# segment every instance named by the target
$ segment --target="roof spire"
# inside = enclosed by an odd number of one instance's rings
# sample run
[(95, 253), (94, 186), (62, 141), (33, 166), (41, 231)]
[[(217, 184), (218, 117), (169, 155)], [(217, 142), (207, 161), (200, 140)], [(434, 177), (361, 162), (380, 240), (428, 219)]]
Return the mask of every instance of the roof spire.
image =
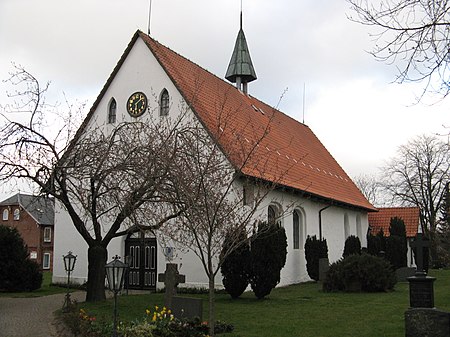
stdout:
[(227, 71), (225, 76), (230, 82), (235, 83), (237, 88), (247, 94), (247, 83), (257, 79), (256, 74), (251, 59), (249, 50), (243, 30), (242, 0), (241, 1), (240, 24), (240, 29), (236, 40), (234, 49)]

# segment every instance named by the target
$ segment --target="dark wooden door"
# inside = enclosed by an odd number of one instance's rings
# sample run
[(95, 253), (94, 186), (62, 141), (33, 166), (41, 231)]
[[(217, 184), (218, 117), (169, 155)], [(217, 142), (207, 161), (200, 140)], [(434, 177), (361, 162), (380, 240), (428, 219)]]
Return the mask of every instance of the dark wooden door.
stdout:
[(126, 259), (130, 266), (128, 273), (126, 286), (130, 289), (141, 289), (156, 290), (157, 273), (157, 254), (156, 239), (144, 237), (143, 233), (137, 233), (140, 235), (135, 235), (126, 239), (125, 246), (125, 253)]

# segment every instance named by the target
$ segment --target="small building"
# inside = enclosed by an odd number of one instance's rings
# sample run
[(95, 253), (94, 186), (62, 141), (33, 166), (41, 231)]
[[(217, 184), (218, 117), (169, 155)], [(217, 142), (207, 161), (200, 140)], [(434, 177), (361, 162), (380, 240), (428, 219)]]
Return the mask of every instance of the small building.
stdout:
[(373, 212), (368, 214), (369, 229), (374, 236), (382, 230), (386, 237), (390, 235), (389, 230), (391, 218), (400, 218), (404, 221), (407, 239), (407, 263), (408, 267), (415, 266), (413, 252), (410, 245), (412, 241), (416, 236), (418, 231), (418, 227), (420, 223), (420, 209), (417, 207), (394, 207), (390, 208), (378, 208), (378, 212)]
[(28, 248), (30, 258), (38, 263), (43, 271), (53, 271), (54, 221), (54, 200), (49, 198), (18, 193), (0, 203), (0, 211), (2, 215), (2, 220), (0, 224), (16, 228), (19, 232)]

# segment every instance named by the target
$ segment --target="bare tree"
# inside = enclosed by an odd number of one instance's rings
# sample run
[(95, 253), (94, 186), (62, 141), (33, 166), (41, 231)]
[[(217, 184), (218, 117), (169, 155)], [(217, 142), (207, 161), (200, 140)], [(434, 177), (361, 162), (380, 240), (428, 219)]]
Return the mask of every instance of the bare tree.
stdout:
[(380, 0), (374, 5), (372, 1), (364, 0), (348, 0), (356, 16), (350, 16), (351, 20), (379, 29), (378, 33), (374, 35), (376, 43), (372, 53), (377, 59), (397, 66), (399, 72), (397, 82), (414, 81), (425, 81), (424, 93), (428, 91), (437, 91), (445, 97), (450, 92), (448, 68), (449, 70), (450, 18), (450, 2), (437, 0), (433, 1), (415, 0), (406, 1), (402, 0)]
[(379, 180), (376, 176), (367, 174), (362, 174), (353, 179), (353, 180), (356, 185), (366, 198), (371, 204), (377, 207), (381, 207), (384, 203), (381, 189), (381, 185)]
[[(243, 231), (248, 236), (256, 230), (255, 226), (261, 214), (261, 203), (270, 191), (274, 189), (277, 183), (285, 174), (277, 165), (277, 156), (276, 151), (269, 152), (265, 150), (263, 156), (258, 149), (269, 133), (273, 118), (269, 117), (266, 125), (252, 125), (251, 119), (244, 125), (234, 123), (240, 111), (221, 111), (215, 128), (207, 131), (199, 124), (192, 125), (189, 133), (184, 133), (180, 139), (180, 151), (176, 160), (177, 164), (171, 178), (176, 195), (177, 205), (182, 205), (184, 209), (175, 226), (165, 226), (161, 232), (182, 247), (191, 251), (199, 258), (208, 279), (209, 287), (209, 335), (214, 337), (215, 315), (215, 279), (225, 258), (233, 251), (243, 244)], [(247, 172), (252, 172), (261, 179), (246, 177)], [(278, 172), (269, 178), (269, 173)], [(224, 247), (226, 237), (228, 245)]]
[[(420, 208), (421, 225), (424, 233), (428, 234), (431, 238), (435, 235), (439, 212), (445, 200), (445, 187), (450, 178), (450, 147), (448, 143), (441, 141), (438, 137), (421, 135), (404, 145), (399, 147), (397, 156), (391, 159), (389, 163), (383, 169), (384, 175), (383, 184), (383, 188), (392, 195), (393, 200), (405, 205), (412, 205)], [(436, 250), (432, 247), (431, 251), (433, 260), (436, 260)]]
[[(177, 139), (182, 131), (175, 122), (171, 125), (158, 123), (120, 123), (110, 132), (102, 126), (83, 125), (75, 136), (78, 125), (74, 125), (71, 113), (61, 114), (44, 103), (44, 95), (48, 86), (40, 87), (38, 80), (21, 67), (17, 67), (9, 81), (18, 88), (14, 96), (16, 103), (3, 108), (0, 132), (0, 182), (20, 179), (32, 182), (41, 194), (53, 196), (67, 211), (76, 229), (88, 244), (88, 283), (86, 301), (104, 300), (105, 296), (104, 285), (108, 243), (115, 237), (142, 230), (159, 228), (162, 224), (178, 215), (182, 207), (149, 207), (153, 205), (168, 205), (166, 189), (170, 187), (166, 180), (177, 151)], [(159, 215), (151, 210), (163, 210)]]

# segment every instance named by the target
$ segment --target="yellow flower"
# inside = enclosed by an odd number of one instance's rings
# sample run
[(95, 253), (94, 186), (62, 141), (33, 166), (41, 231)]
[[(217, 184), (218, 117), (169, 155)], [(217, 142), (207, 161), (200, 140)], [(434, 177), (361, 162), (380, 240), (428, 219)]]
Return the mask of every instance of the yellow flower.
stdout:
[(155, 310), (158, 311), (159, 307), (157, 306), (155, 306)]
[(150, 310), (146, 309), (145, 312), (146, 310), (146, 315), (149, 316), (150, 314)]
[(157, 318), (155, 313), (152, 318), (152, 321), (156, 321)]

